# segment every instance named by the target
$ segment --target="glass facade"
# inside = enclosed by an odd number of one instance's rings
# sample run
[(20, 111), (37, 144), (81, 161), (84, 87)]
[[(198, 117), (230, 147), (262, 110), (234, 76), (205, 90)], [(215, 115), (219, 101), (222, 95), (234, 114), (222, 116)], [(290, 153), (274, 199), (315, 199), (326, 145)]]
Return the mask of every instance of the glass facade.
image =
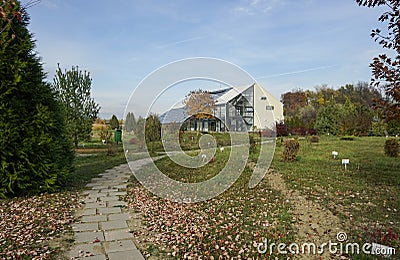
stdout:
[(237, 96), (232, 99), (227, 103), (221, 104), (216, 103), (214, 110), (214, 118), (202, 119), (197, 119), (193, 117), (187, 119), (187, 130), (198, 131), (196, 130), (205, 131), (210, 131), (223, 132), (227, 130), (232, 131), (244, 132), (251, 131), (254, 124), (254, 88), (255, 87), (251, 86), (243, 92), (238, 94)]
[(251, 131), (254, 124), (254, 90), (253, 85), (246, 90), (234, 98), (230, 101), (228, 107), (229, 107), (229, 111), (227, 120), (230, 131)]

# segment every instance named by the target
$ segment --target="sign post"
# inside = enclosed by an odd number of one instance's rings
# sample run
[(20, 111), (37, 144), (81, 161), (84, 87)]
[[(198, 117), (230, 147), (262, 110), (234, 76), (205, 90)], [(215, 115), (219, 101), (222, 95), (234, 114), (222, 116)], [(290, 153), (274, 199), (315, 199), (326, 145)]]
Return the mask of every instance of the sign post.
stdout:
[(342, 164), (344, 165), (345, 169), (346, 171), (347, 169), (347, 164), (349, 164), (349, 159), (342, 159)]

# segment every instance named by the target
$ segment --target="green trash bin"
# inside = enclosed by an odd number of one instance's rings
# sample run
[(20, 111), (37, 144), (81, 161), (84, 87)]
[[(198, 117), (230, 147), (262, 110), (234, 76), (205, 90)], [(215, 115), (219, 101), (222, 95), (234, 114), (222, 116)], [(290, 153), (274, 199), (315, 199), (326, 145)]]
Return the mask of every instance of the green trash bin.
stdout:
[(118, 143), (118, 142), (122, 142), (122, 130), (118, 129), (116, 129), (114, 133), (114, 141)]

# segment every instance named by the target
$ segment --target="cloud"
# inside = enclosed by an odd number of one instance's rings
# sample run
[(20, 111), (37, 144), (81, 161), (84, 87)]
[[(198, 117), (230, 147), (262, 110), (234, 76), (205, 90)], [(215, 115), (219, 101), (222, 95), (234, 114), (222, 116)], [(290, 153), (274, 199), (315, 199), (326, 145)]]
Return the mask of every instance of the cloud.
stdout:
[(274, 9), (285, 4), (284, 1), (276, 0), (245, 0), (239, 5), (233, 8), (234, 12), (249, 15), (253, 15), (265, 13), (268, 13)]
[(49, 9), (58, 9), (59, 7), (59, 3), (60, 5), (59, 1), (51, 0), (43, 0), (39, 2), (45, 7)]
[(177, 45), (189, 42), (200, 40), (205, 38), (206, 37), (202, 37), (198, 36), (200, 37), (194, 37), (186, 39), (173, 42), (172, 42), (162, 45), (157, 46), (156, 48), (161, 49)]
[(287, 72), (271, 75), (266, 76), (256, 77), (256, 79), (264, 79), (277, 77), (289, 75), (304, 73), (313, 71), (326, 69), (335, 67), (338, 65), (331, 65), (327, 66), (323, 66), (311, 68), (300, 70), (295, 71)]

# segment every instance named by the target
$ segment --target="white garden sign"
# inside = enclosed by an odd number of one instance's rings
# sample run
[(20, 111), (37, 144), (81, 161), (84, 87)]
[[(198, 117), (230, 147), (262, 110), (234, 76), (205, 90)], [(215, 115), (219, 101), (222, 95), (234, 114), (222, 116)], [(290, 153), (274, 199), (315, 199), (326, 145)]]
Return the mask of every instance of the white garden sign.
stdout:
[(344, 165), (345, 169), (346, 171), (347, 169), (347, 164), (349, 164), (349, 159), (342, 159), (342, 164)]

